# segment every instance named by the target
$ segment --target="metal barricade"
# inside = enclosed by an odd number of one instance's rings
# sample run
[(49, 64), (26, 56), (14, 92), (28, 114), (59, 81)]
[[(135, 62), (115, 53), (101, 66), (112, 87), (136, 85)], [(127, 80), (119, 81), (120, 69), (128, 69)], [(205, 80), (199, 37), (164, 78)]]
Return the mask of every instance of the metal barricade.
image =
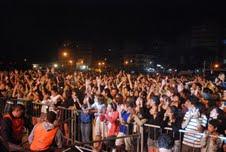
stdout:
[[(100, 144), (111, 141), (112, 140), (120, 139), (131, 138), (136, 138), (137, 140), (136, 139), (136, 144), (134, 145), (139, 145), (140, 143), (141, 134), (139, 132), (138, 134), (126, 135), (127, 136), (117, 137), (112, 137), (106, 138), (102, 140), (97, 140), (89, 142), (84, 143), (76, 141), (76, 143), (72, 145), (68, 148), (62, 151), (64, 152), (73, 151), (73, 150), (76, 151), (76, 150), (81, 152), (86, 151), (95, 151), (94, 147), (92, 146), (91, 145), (95, 143), (100, 143)], [(137, 147), (136, 152), (141, 152), (139, 148), (138, 149)], [(101, 149), (101, 151), (106, 151), (102, 149)], [(90, 145), (90, 146), (86, 146), (89, 145)]]
[[(179, 135), (179, 144), (180, 144), (178, 152), (179, 151), (183, 150), (181, 149), (182, 147), (182, 139), (183, 141), (182, 137), (183, 135), (181, 134), (186, 133), (191, 134), (204, 136), (204, 133), (202, 133), (195, 131), (190, 131), (182, 129), (180, 129), (179, 131), (178, 129)], [(157, 125), (148, 124), (144, 124), (145, 127), (156, 128), (160, 129), (161, 127)], [(168, 134), (173, 131), (173, 129), (169, 127), (162, 128), (167, 131), (165, 132)], [(207, 135), (211, 137), (220, 138), (222, 140), (226, 140), (226, 137), (222, 136), (219, 136)], [(142, 138), (141, 141), (141, 147), (144, 147), (144, 144)], [(175, 134), (173, 132), (173, 138)], [(141, 137), (143, 136), (142, 134)]]
[[(77, 118), (78, 120), (78, 113), (76, 109), (70, 108), (61, 107), (57, 107), (58, 115), (58, 119), (60, 123), (64, 127), (64, 123), (65, 124), (68, 126), (69, 132), (69, 137), (64, 137), (68, 140), (73, 144), (75, 140), (79, 138), (80, 133), (79, 133), (77, 125), (78, 121)], [(64, 129), (66, 128), (62, 128)]]
[[(144, 148), (145, 147), (144, 144), (147, 144), (147, 148), (149, 148), (149, 146), (153, 148), (157, 148), (157, 141), (158, 137), (162, 132), (162, 130), (160, 126), (156, 125), (148, 124), (144, 124), (144, 127), (147, 131), (148, 129), (148, 137), (146, 137), (147, 139), (147, 143), (142, 143), (141, 146), (142, 147)], [(145, 141), (144, 139), (143, 141)]]
[(182, 134), (186, 134), (195, 135), (204, 136), (205, 135), (211, 137), (218, 138), (222, 140), (222, 141), (226, 141), (226, 137), (225, 136), (221, 136), (209, 135), (196, 131), (188, 130), (180, 129), (179, 131), (180, 135), (180, 139), (181, 143), (180, 151), (182, 151), (182, 142), (183, 144), (182, 138)]
[[(29, 107), (30, 111), (31, 110), (30, 114), (31, 116), (40, 118), (41, 116), (41, 121), (43, 121), (46, 119), (46, 115), (48, 112), (49, 111), (55, 111), (53, 112), (57, 113), (57, 125), (59, 125), (62, 129), (63, 130), (67, 128), (64, 128), (65, 123), (68, 127), (69, 135), (66, 137), (65, 135), (66, 140), (70, 141), (70, 143), (74, 143), (74, 142), (78, 137), (80, 133), (78, 133), (77, 128), (77, 118), (78, 118), (77, 114), (78, 114), (76, 109), (71, 108), (59, 107), (61, 106), (56, 107), (52, 105), (49, 105), (36, 102), (32, 102), (32, 103)], [(44, 113), (42, 112), (42, 108), (44, 109)]]
[(36, 102), (32, 102), (32, 104), (30, 108), (32, 109), (32, 112), (31, 113), (33, 117), (40, 117), (41, 115), (41, 109), (43, 105), (40, 103)]
[(32, 110), (28, 107), (30, 107), (32, 101), (31, 100), (23, 99), (14, 99), (10, 98), (12, 99), (6, 99), (4, 103), (6, 103), (2, 106), (4, 106), (3, 114), (9, 113), (12, 109), (13, 106), (19, 104), (23, 105), (25, 108), (25, 114), (28, 114), (29, 116), (30, 112), (29, 110)]

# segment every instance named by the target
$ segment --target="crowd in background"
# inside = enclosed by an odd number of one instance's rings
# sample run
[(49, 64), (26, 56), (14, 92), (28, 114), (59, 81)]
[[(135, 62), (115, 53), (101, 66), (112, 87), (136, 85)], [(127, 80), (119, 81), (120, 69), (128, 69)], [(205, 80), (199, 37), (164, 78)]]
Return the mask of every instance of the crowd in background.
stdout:
[[(199, 75), (158, 74), (130, 74), (123, 71), (116, 73), (111, 72), (105, 73), (83, 72), (63, 72), (53, 68), (43, 71), (39, 70), (17, 71), (0, 71), (0, 98), (7, 98), (24, 99), (43, 104), (41, 111), (40, 117), (33, 117), (30, 126), (23, 116), (24, 107), (20, 105), (14, 106), (8, 114), (2, 116), (0, 128), (0, 134), (8, 149), (24, 150), (20, 146), (22, 142), (23, 127), (31, 126), (28, 139), (31, 151), (40, 151), (49, 150), (53, 145), (60, 150), (65, 145), (70, 145), (69, 139), (70, 123), (63, 123), (60, 128), (57, 122), (58, 111), (57, 108), (59, 106), (75, 110), (79, 110), (79, 118), (81, 135), (81, 141), (85, 143), (95, 140), (99, 140), (107, 138), (125, 136), (129, 134), (144, 132), (144, 151), (155, 152), (158, 148), (158, 144), (157, 139), (161, 134), (166, 132), (165, 127), (173, 128), (167, 133), (172, 137), (174, 142), (172, 150), (176, 152), (182, 151), (187, 152), (195, 151), (210, 152), (225, 151), (224, 141), (220, 137), (225, 135), (226, 125), (224, 104), (225, 74), (220, 74), (215, 80), (211, 80)], [(135, 151), (136, 147), (136, 140), (132, 138), (122, 138), (114, 140), (109, 140), (107, 148), (104, 143), (94, 143), (94, 151), (101, 151), (101, 149), (107, 149), (107, 151)], [(185, 133), (181, 145), (179, 131), (180, 129), (203, 134)], [(160, 126), (160, 129), (156, 129), (145, 126), (144, 124), (150, 124)], [(38, 138), (42, 139), (44, 143), (40, 142)]]

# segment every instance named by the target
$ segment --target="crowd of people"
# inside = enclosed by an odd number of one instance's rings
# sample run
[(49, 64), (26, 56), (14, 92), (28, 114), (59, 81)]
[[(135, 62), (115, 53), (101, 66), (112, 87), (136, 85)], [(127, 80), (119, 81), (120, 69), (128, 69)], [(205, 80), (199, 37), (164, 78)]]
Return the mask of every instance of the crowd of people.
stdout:
[[(3, 115), (3, 111), (1, 111), (2, 116), (0, 124), (0, 138), (6, 149), (13, 151), (24, 151), (22, 139), (24, 134), (24, 128), (28, 128), (29, 132), (28, 141), (30, 145), (30, 151), (45, 151), (55, 149), (61, 149), (66, 145), (71, 145), (69, 140), (70, 124), (66, 122), (60, 125), (58, 118), (58, 106), (73, 110), (79, 110), (79, 124), (81, 135), (81, 142), (88, 143), (94, 140), (111, 139), (106, 142), (95, 142), (93, 145), (93, 151), (100, 151), (104, 149), (108, 151), (126, 151), (131, 152), (136, 150), (136, 139), (133, 137), (115, 139), (114, 137), (121, 137), (142, 132), (143, 144), (144, 151), (154, 152), (158, 150), (165, 140), (158, 141), (158, 137), (166, 139), (172, 136), (173, 142), (171, 148), (165, 151), (183, 152), (211, 152), (226, 151), (225, 141), (223, 139), (226, 132), (226, 125), (224, 103), (225, 75), (221, 73), (215, 80), (210, 80), (204, 76), (198, 75), (158, 74), (130, 74), (123, 71), (115, 72), (98, 73), (90, 72), (66, 72), (59, 71), (53, 68), (48, 69), (44, 71), (32, 69), (34, 70), (21, 71), (17, 70), (11, 71), (0, 71), (0, 98), (7, 99), (11, 98), (29, 100), (43, 105), (40, 111), (40, 116), (32, 116), (32, 122), (28, 122), (23, 115), (26, 107), (18, 103), (11, 108), (9, 112)], [(160, 126), (160, 128), (147, 127), (145, 124)], [(179, 130), (182, 129), (186, 132), (181, 138)], [(169, 131), (164, 129), (166, 126), (173, 129)], [(168, 136), (163, 136), (166, 132)]]

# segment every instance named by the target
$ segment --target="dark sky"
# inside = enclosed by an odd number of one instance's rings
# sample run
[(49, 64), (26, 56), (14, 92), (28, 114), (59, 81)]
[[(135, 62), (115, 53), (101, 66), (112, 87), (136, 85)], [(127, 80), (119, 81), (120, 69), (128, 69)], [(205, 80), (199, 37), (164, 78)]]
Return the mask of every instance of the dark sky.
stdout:
[(65, 40), (71, 39), (91, 41), (97, 43), (106, 42), (106, 41), (115, 43), (122, 42), (125, 40), (146, 40), (157, 36), (167, 40), (174, 39), (176, 36), (188, 31), (192, 24), (194, 24), (206, 19), (215, 20), (222, 20), (224, 16), (223, 4), (205, 1), (197, 3), (190, 0), (172, 1), (159, 0), (151, 1), (139, 1), (135, 2), (130, 0), (78, 0), (80, 1), (73, 0), (53, 1), (41, 0), (37, 1), (33, 0), (27, 1), (21, 1), (3, 0), (0, 4), (1, 21), (2, 25), (1, 30), (1, 37), (0, 52), (2, 53), (2, 57), (17, 57), (22, 58), (26, 57), (37, 60), (42, 59), (49, 55), (50, 56), (54, 55), (57, 51), (59, 44)]

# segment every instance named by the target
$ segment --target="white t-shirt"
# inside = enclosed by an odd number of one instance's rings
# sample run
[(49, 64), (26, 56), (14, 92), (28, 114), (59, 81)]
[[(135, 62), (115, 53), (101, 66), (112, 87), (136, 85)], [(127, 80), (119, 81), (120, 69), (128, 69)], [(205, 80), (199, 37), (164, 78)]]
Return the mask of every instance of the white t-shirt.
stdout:
[(50, 99), (48, 100), (43, 100), (41, 103), (45, 105), (42, 105), (41, 112), (43, 113), (47, 113), (48, 106), (51, 101)]
[(60, 97), (60, 95), (55, 95), (57, 96), (50, 96), (50, 104), (49, 111), (52, 111), (56, 113), (55, 109), (54, 111), (54, 106), (57, 102), (57, 101)]

